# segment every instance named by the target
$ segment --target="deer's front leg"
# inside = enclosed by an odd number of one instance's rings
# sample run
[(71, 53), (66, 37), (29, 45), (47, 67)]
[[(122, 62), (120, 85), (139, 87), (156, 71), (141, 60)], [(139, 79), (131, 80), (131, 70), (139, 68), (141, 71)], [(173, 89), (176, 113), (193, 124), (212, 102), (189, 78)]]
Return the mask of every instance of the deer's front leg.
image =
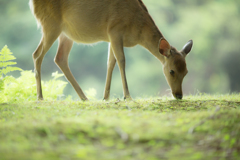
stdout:
[(123, 88), (124, 99), (129, 100), (131, 100), (131, 97), (129, 92), (126, 78), (125, 67), (125, 57), (123, 49), (123, 42), (121, 36), (117, 36), (117, 35), (113, 33), (110, 37), (111, 39), (111, 46), (115, 57), (118, 64), (121, 75), (122, 80)]
[(108, 100), (110, 95), (110, 90), (112, 75), (112, 73), (116, 63), (116, 59), (115, 59), (111, 45), (111, 43), (109, 43), (108, 55), (107, 70), (106, 82), (104, 94), (104, 100)]

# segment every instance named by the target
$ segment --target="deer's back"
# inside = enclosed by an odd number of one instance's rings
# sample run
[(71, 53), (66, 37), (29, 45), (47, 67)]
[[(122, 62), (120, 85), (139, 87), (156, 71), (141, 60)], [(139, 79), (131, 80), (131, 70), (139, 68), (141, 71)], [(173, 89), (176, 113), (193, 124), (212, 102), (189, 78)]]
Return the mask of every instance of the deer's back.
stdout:
[(140, 30), (138, 30), (143, 24), (144, 18), (144, 14), (146, 14), (146, 8), (142, 7), (141, 1), (137, 0), (30, 0), (30, 7), (32, 4), (32, 10), (36, 18), (44, 30), (49, 28), (47, 27), (60, 27), (62, 31), (66, 33), (69, 37), (78, 42), (89, 43), (100, 41), (109, 41), (108, 31), (115, 27), (119, 28), (119, 32), (121, 31), (123, 35), (127, 35), (131, 34), (132, 37), (139, 34)]

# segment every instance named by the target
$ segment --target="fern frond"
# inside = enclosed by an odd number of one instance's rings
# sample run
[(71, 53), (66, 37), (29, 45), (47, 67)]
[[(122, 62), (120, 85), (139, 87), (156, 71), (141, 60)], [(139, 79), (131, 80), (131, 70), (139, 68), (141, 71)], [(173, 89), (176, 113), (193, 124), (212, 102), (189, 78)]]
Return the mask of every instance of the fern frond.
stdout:
[(15, 62), (2, 62), (4, 63), (0, 63), (0, 68), (1, 68), (13, 65), (18, 64)]
[(2, 69), (2, 74), (6, 75), (8, 73), (14, 71), (21, 71), (23, 70), (17, 67), (7, 67)]
[(15, 56), (13, 56), (11, 51), (8, 48), (6, 44), (1, 51), (0, 54), (0, 75), (2, 78), (4, 74), (5, 75), (10, 72), (15, 71), (21, 71), (23, 70), (17, 67), (11, 67), (16, 64), (17, 64), (17, 62), (13, 62), (10, 60), (14, 60), (16, 59)]
[(12, 51), (11, 53), (10, 48), (9, 50), (6, 44), (1, 51), (0, 54), (0, 61), (3, 62), (13, 60), (17, 59), (12, 55)]

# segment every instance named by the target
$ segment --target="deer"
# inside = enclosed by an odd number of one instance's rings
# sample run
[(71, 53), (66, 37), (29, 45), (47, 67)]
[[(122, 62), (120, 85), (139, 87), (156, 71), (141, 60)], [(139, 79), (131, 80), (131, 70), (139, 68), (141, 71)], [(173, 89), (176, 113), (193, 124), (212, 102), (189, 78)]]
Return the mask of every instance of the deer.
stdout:
[(58, 39), (59, 43), (56, 55), (54, 61), (63, 73), (74, 89), (82, 101), (88, 100), (84, 93), (71, 72), (68, 63), (68, 57), (74, 42), (86, 44), (91, 44), (103, 41), (108, 43), (108, 51), (107, 70), (104, 96), (103, 100), (109, 100), (110, 94), (110, 89), (113, 70), (117, 62), (122, 81), (124, 100), (132, 100), (128, 87), (125, 69), (125, 62), (124, 47), (132, 47), (139, 45), (145, 48), (156, 58), (161, 62), (166, 80), (171, 89), (174, 99), (183, 99), (182, 85), (183, 79), (188, 72), (186, 64), (185, 58), (191, 50), (193, 45), (193, 41), (189, 40), (180, 51), (169, 44), (156, 25), (142, 0), (29, 0), (30, 9), (42, 31), (42, 38), (37, 48), (33, 54), (33, 58), (38, 100), (43, 100), (41, 81), (41, 65), (45, 55), (54, 42)]

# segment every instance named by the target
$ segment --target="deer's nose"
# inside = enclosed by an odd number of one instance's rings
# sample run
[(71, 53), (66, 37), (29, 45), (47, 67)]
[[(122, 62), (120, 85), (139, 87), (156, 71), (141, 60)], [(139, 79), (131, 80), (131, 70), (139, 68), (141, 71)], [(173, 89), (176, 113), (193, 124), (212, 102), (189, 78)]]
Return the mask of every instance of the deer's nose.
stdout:
[(183, 96), (179, 94), (174, 95), (176, 96), (176, 99), (182, 99)]

